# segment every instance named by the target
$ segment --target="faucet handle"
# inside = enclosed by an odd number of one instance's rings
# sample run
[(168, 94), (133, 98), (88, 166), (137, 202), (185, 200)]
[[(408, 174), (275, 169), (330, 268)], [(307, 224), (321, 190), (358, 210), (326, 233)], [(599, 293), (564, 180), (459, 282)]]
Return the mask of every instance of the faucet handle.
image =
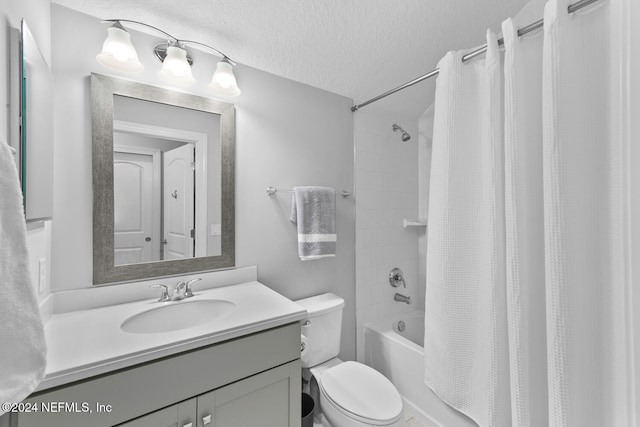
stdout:
[(389, 281), (391, 286), (395, 288), (401, 285), (402, 284), (406, 289), (406, 283), (404, 279), (402, 271), (398, 268), (393, 268), (395, 269), (392, 269), (389, 275)]
[(165, 302), (170, 300), (169, 294), (168, 292), (168, 288), (166, 285), (158, 284), (153, 284), (155, 285), (150, 285), (149, 288), (160, 288), (162, 289), (162, 293), (160, 299), (158, 299), (158, 302)]
[(194, 295), (191, 289), (191, 284), (202, 280), (202, 278), (197, 278), (195, 279), (189, 280), (186, 284), (185, 298), (191, 297), (194, 296)]

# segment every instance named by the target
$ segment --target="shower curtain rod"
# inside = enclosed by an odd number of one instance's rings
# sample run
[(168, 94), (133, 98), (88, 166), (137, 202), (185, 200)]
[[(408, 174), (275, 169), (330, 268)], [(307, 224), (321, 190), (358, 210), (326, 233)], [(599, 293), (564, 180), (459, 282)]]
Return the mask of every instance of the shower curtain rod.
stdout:
[[(351, 111), (354, 112), (365, 106), (418, 83), (439, 74), (439, 69), (437, 68), (413, 80), (357, 105), (351, 106)], [(518, 29), (517, 34), (519, 37), (543, 27), (543, 18), (537, 21), (520, 29)], [(599, 0), (581, 0), (568, 6), (568, 13), (572, 13)], [(487, 44), (484, 45), (463, 56), (462, 58), (462, 62), (466, 62), (486, 52), (487, 48)], [(504, 46), (504, 39), (501, 37), (498, 41), (498, 46)]]

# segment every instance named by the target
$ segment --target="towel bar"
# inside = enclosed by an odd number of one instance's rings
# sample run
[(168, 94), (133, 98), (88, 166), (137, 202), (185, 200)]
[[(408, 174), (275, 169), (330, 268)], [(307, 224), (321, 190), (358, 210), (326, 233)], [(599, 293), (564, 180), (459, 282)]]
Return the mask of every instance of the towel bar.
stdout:
[[(290, 193), (294, 190), (277, 189), (273, 187), (267, 187), (266, 190), (266, 194), (270, 196), (275, 194), (277, 192), (285, 192)], [(342, 190), (340, 194), (343, 198), (344, 198), (348, 197), (352, 195), (352, 193), (345, 190)]]

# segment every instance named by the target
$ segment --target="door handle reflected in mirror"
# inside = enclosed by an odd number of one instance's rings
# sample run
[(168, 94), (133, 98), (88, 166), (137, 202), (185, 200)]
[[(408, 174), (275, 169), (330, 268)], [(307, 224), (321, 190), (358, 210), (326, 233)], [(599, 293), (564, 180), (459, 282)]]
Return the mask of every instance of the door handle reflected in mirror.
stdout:
[(150, 242), (152, 240), (151, 237), (146, 237), (145, 240), (146, 242)]

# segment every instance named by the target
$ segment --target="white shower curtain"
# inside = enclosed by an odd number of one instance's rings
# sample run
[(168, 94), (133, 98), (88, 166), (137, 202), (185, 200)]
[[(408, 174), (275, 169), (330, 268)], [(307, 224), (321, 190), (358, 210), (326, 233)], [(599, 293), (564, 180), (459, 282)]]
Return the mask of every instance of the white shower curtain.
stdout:
[(517, 30), (541, 18), (545, 2), (537, 0), (529, 3), (517, 16), (502, 23), (502, 29), (505, 46), (505, 114), (504, 121), (506, 237), (506, 275), (509, 339), (509, 363), (511, 383), (511, 401), (513, 426), (546, 426), (548, 422), (547, 398), (545, 296), (543, 175), (542, 152), (542, 71), (543, 31), (536, 31), (518, 38)]
[(611, 60), (615, 48), (612, 44), (612, 28), (615, 24), (611, 2), (598, 2), (593, 8), (568, 15), (566, 0), (552, 0), (545, 8), (544, 76), (543, 81), (544, 165), (547, 334), (549, 377), (550, 424), (554, 426), (630, 426), (628, 402), (632, 390), (625, 383), (631, 379), (624, 360), (626, 336), (625, 300), (628, 227), (626, 183), (626, 152), (618, 119), (618, 64)]
[(425, 333), (425, 381), (443, 400), (475, 420), (481, 426), (527, 426), (626, 427), (634, 425), (629, 349), (629, 311), (625, 302), (629, 295), (629, 228), (626, 147), (619, 111), (625, 86), (615, 57), (620, 3), (629, 0), (603, 0), (569, 15), (567, 0), (549, 0), (544, 9), (544, 30), (519, 38), (516, 30), (541, 17), (540, 1), (533, 1), (521, 14), (502, 23), (505, 45), (504, 66), (494, 37), (489, 33), (487, 57), (462, 65), (460, 52), (450, 52), (441, 62), (437, 81), (431, 181), (429, 199)]
[(463, 52), (450, 52), (439, 63), (440, 72), (437, 83), (428, 220), (427, 278), (425, 314), (425, 382), (444, 400), (482, 425), (502, 426), (509, 421), (509, 372), (498, 368), (508, 365), (504, 249), (504, 166), (502, 141), (502, 86), (500, 53), (495, 35), (488, 31), (486, 58), (467, 64), (461, 62)]

